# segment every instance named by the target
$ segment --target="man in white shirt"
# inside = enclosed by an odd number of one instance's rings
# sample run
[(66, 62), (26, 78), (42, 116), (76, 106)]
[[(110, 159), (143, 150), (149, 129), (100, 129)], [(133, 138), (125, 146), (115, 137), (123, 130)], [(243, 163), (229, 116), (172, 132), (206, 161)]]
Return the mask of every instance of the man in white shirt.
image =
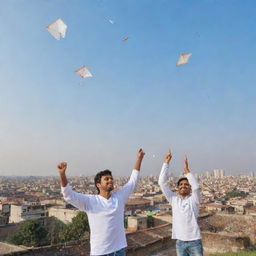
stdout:
[(129, 180), (122, 188), (115, 192), (112, 192), (113, 188), (113, 178), (111, 173), (108, 169), (98, 173), (95, 177), (95, 185), (98, 191), (98, 195), (89, 195), (75, 192), (68, 184), (65, 172), (67, 167), (67, 163), (63, 162), (58, 165), (61, 183), (61, 188), (65, 201), (71, 204), (80, 210), (87, 213), (90, 229), (90, 235), (91, 255), (112, 256), (125, 256), (125, 248), (127, 245), (124, 227), (124, 211), (125, 203), (133, 192), (139, 179), (139, 173), (143, 157), (145, 153), (140, 149), (137, 154), (137, 159), (133, 170)]
[(176, 251), (178, 256), (203, 256), (203, 250), (200, 231), (197, 221), (199, 211), (200, 201), (200, 191), (198, 181), (190, 171), (188, 167), (188, 162), (187, 157), (185, 157), (184, 164), (184, 172), (186, 177), (180, 178), (177, 184), (178, 188), (178, 194), (177, 194), (171, 190), (167, 182), (168, 176), (169, 163), (172, 157), (170, 151), (165, 157), (164, 163), (162, 167), (158, 182), (162, 191), (172, 207), (172, 238), (177, 239), (176, 244)]

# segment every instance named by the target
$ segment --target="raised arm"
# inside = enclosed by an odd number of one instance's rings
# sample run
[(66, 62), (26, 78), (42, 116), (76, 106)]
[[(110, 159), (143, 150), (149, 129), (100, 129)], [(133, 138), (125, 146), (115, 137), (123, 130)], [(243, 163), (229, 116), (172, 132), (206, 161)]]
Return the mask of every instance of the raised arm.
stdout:
[(184, 170), (185, 176), (186, 176), (188, 180), (190, 185), (191, 185), (192, 195), (192, 197), (198, 205), (201, 201), (200, 188), (198, 181), (196, 178), (191, 172), (188, 166), (188, 161), (187, 156), (185, 156), (184, 163)]
[(134, 170), (140, 171), (142, 161), (145, 154), (142, 149), (140, 149), (137, 154), (137, 159), (135, 163)]
[(61, 192), (62, 192), (64, 199), (66, 202), (72, 204), (72, 205), (80, 210), (81, 210), (85, 211), (89, 200), (89, 196), (84, 194), (78, 193), (72, 190), (71, 186), (68, 185), (68, 181), (66, 175), (67, 163), (65, 162), (60, 162), (57, 167), (60, 175)]
[(167, 182), (168, 180), (168, 174), (169, 164), (171, 160), (172, 156), (171, 152), (169, 152), (165, 157), (164, 161), (159, 177), (158, 183), (161, 189), (167, 200), (171, 203), (172, 197), (177, 195), (174, 193), (170, 188)]
[(59, 173), (60, 177), (60, 181), (61, 187), (66, 187), (68, 183), (68, 181), (66, 175), (67, 164), (66, 162), (62, 162), (57, 165), (57, 166)]
[(129, 197), (129, 195), (133, 193), (135, 189), (139, 179), (139, 174), (141, 166), (142, 161), (145, 154), (142, 149), (140, 149), (137, 154), (137, 157), (134, 168), (130, 177), (129, 181), (124, 185), (122, 189), (118, 190), (117, 193), (122, 197), (124, 201), (127, 201)]

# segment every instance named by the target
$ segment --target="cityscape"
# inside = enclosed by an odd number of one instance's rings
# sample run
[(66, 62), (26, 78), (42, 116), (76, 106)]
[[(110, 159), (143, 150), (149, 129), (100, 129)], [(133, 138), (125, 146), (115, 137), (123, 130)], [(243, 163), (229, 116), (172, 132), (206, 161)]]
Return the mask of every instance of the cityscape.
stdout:
[[(256, 256), (256, 138), (255, 134), (256, 82), (255, 61), (256, 57), (255, 0), (195, 0), (191, 1), (169, 0), (0, 0), (0, 143), (0, 256), (87, 256), (91, 255), (166, 256), (188, 255), (197, 251), (198, 255), (213, 256)], [(112, 171), (113, 178), (106, 169), (103, 183), (100, 176), (94, 181), (95, 172), (106, 168)], [(171, 158), (170, 177), (165, 176)], [(140, 176), (131, 169), (141, 170)], [(128, 185), (121, 189), (129, 181)]]
[[(196, 176), (200, 183), (202, 199), (199, 218), (199, 224), (202, 231), (204, 243), (204, 249), (206, 253), (210, 253), (230, 251), (236, 251), (249, 248), (256, 243), (256, 178), (253, 172), (249, 175), (239, 175), (229, 176), (225, 175), (225, 171), (220, 169), (216, 169)], [(71, 223), (73, 218), (76, 217), (79, 211), (64, 201), (60, 192), (60, 182), (58, 177), (38, 177), (34, 176), (24, 177), (14, 177), (2, 176), (0, 179), (0, 237), (1, 245), (0, 254), (18, 251), (22, 248), (9, 246), (7, 242), (9, 235), (19, 228), (20, 223), (29, 220), (39, 220), (46, 226), (55, 218), (66, 224)], [(130, 197), (125, 206), (125, 226), (128, 239), (128, 243), (136, 237), (137, 247), (145, 242), (143, 240), (147, 234), (147, 251), (148, 255), (175, 255), (175, 250), (166, 250), (165, 246), (161, 245), (157, 250), (152, 245), (156, 238), (155, 234), (151, 237), (146, 233), (159, 232), (164, 240), (171, 235), (172, 212), (172, 208), (168, 203), (162, 193), (158, 184), (158, 176), (149, 176), (141, 177), (135, 192)], [(94, 177), (78, 176), (80, 177), (69, 177), (69, 183), (75, 191), (82, 193), (91, 194), (97, 193), (94, 183)], [(115, 179), (115, 190), (121, 188), (129, 179), (122, 177)], [(169, 181), (170, 187), (175, 191), (178, 177), (170, 176)], [(234, 242), (237, 237), (244, 239), (243, 244)], [(225, 247), (225, 237), (233, 240), (232, 247), (229, 240)], [(220, 236), (221, 247), (216, 239), (216, 235)], [(138, 234), (138, 232), (144, 232), (144, 236)], [(211, 245), (213, 239), (215, 246)], [(86, 249), (81, 249), (84, 253)], [(141, 251), (139, 255), (144, 255)]]

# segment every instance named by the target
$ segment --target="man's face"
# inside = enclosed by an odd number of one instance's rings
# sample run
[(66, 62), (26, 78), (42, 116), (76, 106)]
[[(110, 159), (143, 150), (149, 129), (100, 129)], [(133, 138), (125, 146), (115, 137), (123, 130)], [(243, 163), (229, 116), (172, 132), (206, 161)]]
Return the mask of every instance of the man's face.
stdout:
[(191, 191), (191, 187), (188, 181), (186, 180), (181, 180), (178, 186), (178, 191), (179, 195), (184, 196), (185, 196), (189, 195)]
[(101, 177), (101, 182), (97, 184), (98, 188), (101, 190), (110, 192), (111, 191), (114, 189), (113, 182), (113, 177), (110, 175), (105, 175)]

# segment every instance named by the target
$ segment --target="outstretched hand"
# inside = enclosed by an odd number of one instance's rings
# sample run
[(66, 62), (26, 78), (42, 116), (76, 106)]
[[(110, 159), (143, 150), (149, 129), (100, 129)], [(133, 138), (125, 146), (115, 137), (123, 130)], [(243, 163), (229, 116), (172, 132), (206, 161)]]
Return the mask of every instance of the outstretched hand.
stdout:
[(185, 174), (190, 173), (190, 171), (188, 165), (188, 161), (187, 156), (185, 156), (184, 161), (184, 172)]

